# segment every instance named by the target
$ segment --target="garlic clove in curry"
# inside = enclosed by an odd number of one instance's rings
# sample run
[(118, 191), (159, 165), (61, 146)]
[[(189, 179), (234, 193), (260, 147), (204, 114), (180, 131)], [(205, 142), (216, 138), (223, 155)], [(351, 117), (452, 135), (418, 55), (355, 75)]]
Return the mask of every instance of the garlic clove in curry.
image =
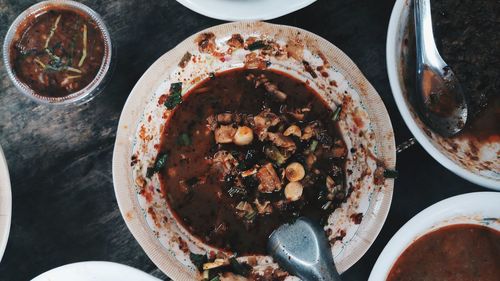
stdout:
[(302, 135), (301, 129), (296, 125), (292, 125), (286, 129), (283, 134), (285, 136), (295, 135), (296, 136), (300, 138)]
[(215, 268), (216, 268), (229, 264), (229, 262), (224, 259), (217, 258), (212, 262), (207, 263), (203, 264), (203, 269), (205, 270), (209, 270)]
[(299, 181), (303, 179), (305, 175), (305, 171), (303, 166), (299, 163), (297, 162), (293, 162), (286, 167), (285, 171), (285, 175), (287, 179), (291, 182), (295, 182)]
[(233, 142), (237, 145), (242, 146), (250, 144), (253, 140), (254, 137), (252, 129), (246, 126), (240, 126), (236, 131), (236, 132), (233, 137)]
[(291, 182), (286, 185), (284, 192), (286, 199), (290, 200), (291, 201), (297, 201), (302, 195), (303, 191), (303, 187), (301, 183), (297, 182)]

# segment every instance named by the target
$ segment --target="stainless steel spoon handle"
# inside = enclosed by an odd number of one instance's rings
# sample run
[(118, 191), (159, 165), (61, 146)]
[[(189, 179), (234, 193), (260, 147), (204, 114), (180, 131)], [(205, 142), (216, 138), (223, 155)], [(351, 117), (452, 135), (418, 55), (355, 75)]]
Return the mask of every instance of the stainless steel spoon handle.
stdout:
[(423, 65), (428, 65), (441, 68), (447, 65), (440, 56), (435, 43), (433, 32), (431, 9), (431, 5), (430, 0), (414, 0), (414, 9), (415, 27), (416, 43), (417, 63), (419, 67)]

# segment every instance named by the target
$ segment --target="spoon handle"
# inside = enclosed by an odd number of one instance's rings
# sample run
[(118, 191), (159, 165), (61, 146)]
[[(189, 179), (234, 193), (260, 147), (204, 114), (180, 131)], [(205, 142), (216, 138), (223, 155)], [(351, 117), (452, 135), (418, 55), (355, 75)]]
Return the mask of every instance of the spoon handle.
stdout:
[(416, 44), (417, 62), (419, 70), (424, 65), (429, 65), (443, 67), (446, 65), (440, 56), (435, 43), (433, 32), (430, 0), (414, 0), (415, 33), (416, 37)]

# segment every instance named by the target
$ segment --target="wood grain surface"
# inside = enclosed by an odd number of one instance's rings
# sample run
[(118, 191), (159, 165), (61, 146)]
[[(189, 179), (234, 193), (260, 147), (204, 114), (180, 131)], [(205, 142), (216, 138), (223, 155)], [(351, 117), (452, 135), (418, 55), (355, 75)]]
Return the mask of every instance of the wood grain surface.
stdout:
[[(0, 281), (28, 280), (49, 269), (69, 263), (90, 260), (114, 261), (132, 266), (165, 280), (170, 280), (156, 268), (133, 238), (120, 215), (114, 195), (111, 170), (111, 161), (116, 129), (122, 107), (133, 86), (142, 74), (158, 57), (195, 32), (223, 22), (194, 13), (173, 0), (138, 1), (134, 0), (88, 0), (83, 2), (98, 12), (106, 22), (117, 50), (116, 66), (111, 82), (102, 94), (84, 106), (59, 108), (37, 104), (20, 94), (10, 81), (1, 61), (0, 72), (0, 142), (5, 152), (11, 175), (13, 198), (13, 213), (10, 239), (0, 267)], [(386, 32), (394, 0), (320, 0), (305, 9), (271, 21), (275, 23), (293, 25), (313, 32), (329, 40), (350, 56), (381, 95), (391, 116), (398, 144), (411, 136), (398, 112), (391, 94), (386, 72), (385, 51)], [(396, 182), (392, 207), (381, 233), (366, 255), (343, 276), (343, 280), (366, 280), (377, 257), (392, 235), (411, 217), (428, 206), (450, 196), (484, 189), (459, 178), (434, 161), (422, 148), (417, 145), (398, 155), (399, 178)], [(18, 14), (35, 2), (30, 0), (0, 0), (0, 37), (2, 41), (10, 24)]]

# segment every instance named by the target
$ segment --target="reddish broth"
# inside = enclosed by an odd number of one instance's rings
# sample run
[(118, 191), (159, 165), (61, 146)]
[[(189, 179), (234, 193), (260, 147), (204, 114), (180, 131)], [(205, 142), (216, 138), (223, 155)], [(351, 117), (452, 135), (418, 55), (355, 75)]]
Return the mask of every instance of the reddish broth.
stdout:
[[(244, 77), (250, 73), (257, 75), (264, 73), (269, 79), (277, 84), (282, 91), (289, 95), (285, 103), (288, 107), (301, 107), (311, 103), (311, 110), (304, 121), (319, 120), (327, 127), (329, 136), (337, 140), (341, 140), (336, 123), (331, 120), (332, 110), (317, 93), (304, 83), (284, 73), (272, 71), (237, 69), (216, 74), (215, 78), (205, 80), (185, 95), (181, 104), (176, 107), (164, 130), (161, 151), (169, 155), (165, 169), (160, 175), (162, 190), (171, 208), (175, 211), (177, 218), (190, 232), (203, 241), (213, 246), (242, 254), (265, 254), (267, 240), (270, 233), (280, 225), (299, 215), (304, 215), (322, 222), (333, 210), (323, 210), (317, 196), (321, 189), (315, 186), (305, 187), (302, 199), (289, 205), (289, 209), (284, 212), (274, 212), (265, 216), (258, 216), (250, 228), (245, 226), (240, 217), (235, 214), (234, 206), (240, 201), (228, 196), (226, 188), (216, 176), (210, 174), (210, 166), (207, 160), (218, 149), (212, 131), (207, 128), (207, 118), (212, 115), (227, 112), (236, 112), (257, 115), (265, 107), (278, 114), (283, 104), (269, 97), (264, 89), (256, 87)], [(255, 162), (260, 163), (267, 157), (262, 153), (263, 144), (255, 139), (250, 146), (244, 147), (228, 144), (222, 146), (233, 154), (245, 153), (249, 150), (253, 150)], [(249, 202), (260, 197), (272, 201), (284, 196), (282, 191), (266, 194), (252, 194)], [(179, 145), (179, 140), (186, 132), (190, 139), (190, 145)], [(320, 165), (326, 165), (327, 160), (318, 159), (318, 169), (326, 170)], [(207, 180), (201, 184), (193, 180), (205, 175)], [(297, 151), (304, 150), (308, 144), (299, 142)], [(181, 185), (180, 181), (189, 182), (189, 191)], [(343, 168), (342, 174), (334, 179), (343, 183)], [(333, 203), (336, 207), (345, 198)], [(288, 163), (298, 160), (289, 158)], [(344, 165), (337, 160), (336, 165)]]
[(387, 279), (389, 281), (473, 281), (498, 281), (500, 276), (500, 232), (488, 227), (469, 224), (459, 224), (444, 227), (423, 236), (411, 244), (398, 259), (392, 268)]
[(95, 22), (88, 16), (75, 10), (54, 6), (25, 20), (17, 32), (10, 51), (13, 70), (18, 79), (38, 94), (49, 97), (63, 97), (82, 89), (94, 80), (102, 64), (105, 49), (103, 35)]

